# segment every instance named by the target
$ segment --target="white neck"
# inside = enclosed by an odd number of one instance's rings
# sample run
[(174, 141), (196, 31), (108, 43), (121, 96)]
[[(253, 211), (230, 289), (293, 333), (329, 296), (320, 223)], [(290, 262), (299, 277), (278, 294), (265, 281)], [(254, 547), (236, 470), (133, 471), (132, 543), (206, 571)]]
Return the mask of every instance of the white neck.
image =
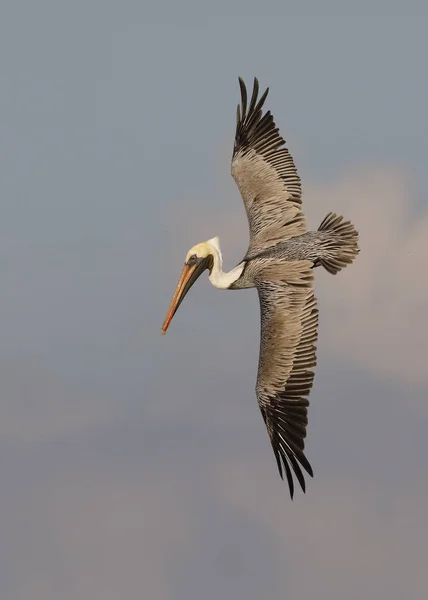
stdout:
[(213, 256), (213, 267), (209, 276), (209, 279), (213, 286), (220, 289), (227, 289), (239, 278), (243, 271), (245, 265), (242, 262), (229, 272), (222, 272), (222, 264), (223, 260), (218, 237), (216, 237), (209, 240)]

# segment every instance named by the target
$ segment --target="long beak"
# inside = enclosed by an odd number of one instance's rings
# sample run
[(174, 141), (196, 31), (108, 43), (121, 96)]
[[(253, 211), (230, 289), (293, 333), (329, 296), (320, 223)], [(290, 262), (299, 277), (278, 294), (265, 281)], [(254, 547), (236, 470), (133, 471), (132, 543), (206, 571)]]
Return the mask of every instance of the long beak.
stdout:
[(209, 255), (208, 257), (199, 259), (197, 263), (191, 265), (185, 264), (180, 277), (161, 330), (162, 334), (165, 334), (173, 317), (185, 296), (189, 290), (199, 277), (203, 271), (210, 267), (212, 257)]

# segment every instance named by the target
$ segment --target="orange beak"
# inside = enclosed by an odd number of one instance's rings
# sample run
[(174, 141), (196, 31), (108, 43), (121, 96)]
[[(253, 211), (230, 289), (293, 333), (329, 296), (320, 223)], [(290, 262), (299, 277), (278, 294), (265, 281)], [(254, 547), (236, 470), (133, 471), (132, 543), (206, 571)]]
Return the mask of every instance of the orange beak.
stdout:
[(212, 266), (212, 256), (210, 255), (205, 258), (200, 258), (193, 265), (185, 264), (180, 277), (161, 330), (162, 334), (165, 334), (173, 317), (182, 301), (189, 290), (202, 273), (203, 271)]
[(180, 277), (174, 294), (172, 299), (166, 316), (161, 330), (162, 334), (165, 334), (174, 315), (178, 307), (182, 300), (184, 290), (187, 284), (190, 280), (196, 268), (196, 265), (188, 266), (190, 265), (185, 264)]

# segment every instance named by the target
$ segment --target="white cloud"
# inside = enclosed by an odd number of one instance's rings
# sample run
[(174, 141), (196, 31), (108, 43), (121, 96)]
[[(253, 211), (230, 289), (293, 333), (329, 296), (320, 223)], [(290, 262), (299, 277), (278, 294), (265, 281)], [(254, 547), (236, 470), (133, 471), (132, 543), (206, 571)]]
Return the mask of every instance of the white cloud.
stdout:
[(425, 522), (428, 487), (423, 483), (410, 489), (390, 490), (369, 482), (335, 478), (321, 481), (311, 480), (310, 492), (305, 496), (298, 494), (294, 501), (290, 502), (281, 483), (274, 487), (264, 464), (238, 460), (220, 468), (212, 489), (225, 502), (268, 529), (278, 545), (278, 563), (284, 566), (278, 570), (279, 587), (287, 596), (297, 600), (316, 597), (320, 600), (341, 600), (346, 597), (357, 600), (376, 597), (397, 600), (404, 598), (422, 598), (426, 590), (426, 558), (428, 551)]
[(341, 213), (354, 222), (360, 233), (361, 252), (354, 264), (333, 278), (326, 273), (320, 273), (318, 279), (318, 296), (322, 305), (323, 338), (327, 341), (329, 351), (336, 356), (357, 362), (375, 374), (409, 383), (421, 385), (428, 383), (428, 372), (426, 368), (428, 325), (426, 310), (428, 303), (428, 279), (425, 275), (425, 256), (428, 245), (428, 212), (417, 216), (411, 196), (410, 179), (396, 169), (386, 168), (366, 168), (344, 176), (329, 185), (307, 186), (305, 190), (305, 208), (313, 226), (330, 210)]
[(22, 499), (23, 506), (15, 506), (12, 519), (6, 520), (10, 539), (15, 540), (12, 549), (15, 572), (7, 574), (14, 598), (43, 598), (47, 600), (84, 598), (110, 600), (121, 598), (149, 598), (153, 600), (163, 600), (173, 597), (169, 572), (170, 561), (186, 551), (190, 532), (187, 506), (175, 485), (160, 478), (145, 476), (141, 483), (116, 475), (97, 474), (76, 476), (69, 473), (67, 477), (42, 488), (28, 502), (28, 498)]
[[(333, 277), (321, 269), (317, 269), (316, 286), (320, 307), (321, 339), (322, 349), (337, 357), (354, 362), (380, 377), (423, 386), (428, 383), (426, 360), (428, 349), (428, 320), (425, 313), (428, 302), (428, 278), (425, 274), (426, 253), (428, 248), (428, 212), (417, 215), (413, 201), (410, 177), (398, 169), (386, 167), (366, 167), (343, 175), (330, 183), (317, 185), (303, 184), (303, 206), (310, 229), (316, 229), (327, 212), (334, 211), (353, 221), (360, 234), (361, 251), (354, 264)], [(202, 210), (174, 230), (174, 239), (169, 242), (175, 246), (172, 260), (168, 254), (168, 276), (176, 277), (181, 259), (174, 253), (182, 250), (183, 258), (188, 247), (201, 240), (219, 233), (227, 269), (232, 266), (231, 258), (239, 259), (244, 255), (248, 239), (248, 232), (245, 213), (238, 194), (235, 190), (229, 201), (214, 204), (208, 201), (205, 218)]]
[(17, 440), (28, 442), (43, 440), (109, 422), (119, 409), (113, 398), (107, 397), (99, 391), (90, 390), (82, 395), (81, 391), (74, 393), (54, 371), (39, 364), (37, 360), (21, 359), (16, 358), (0, 363), (1, 394), (0, 409), (0, 433), (3, 439), (11, 438)]

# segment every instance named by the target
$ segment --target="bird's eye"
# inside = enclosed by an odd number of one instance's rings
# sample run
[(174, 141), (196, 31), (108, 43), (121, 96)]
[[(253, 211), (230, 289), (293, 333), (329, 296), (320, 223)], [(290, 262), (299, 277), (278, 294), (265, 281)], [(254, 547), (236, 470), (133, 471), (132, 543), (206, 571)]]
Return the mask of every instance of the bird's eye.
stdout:
[(190, 256), (187, 262), (189, 264), (194, 264), (197, 260), (197, 256), (198, 255), (194, 254)]

